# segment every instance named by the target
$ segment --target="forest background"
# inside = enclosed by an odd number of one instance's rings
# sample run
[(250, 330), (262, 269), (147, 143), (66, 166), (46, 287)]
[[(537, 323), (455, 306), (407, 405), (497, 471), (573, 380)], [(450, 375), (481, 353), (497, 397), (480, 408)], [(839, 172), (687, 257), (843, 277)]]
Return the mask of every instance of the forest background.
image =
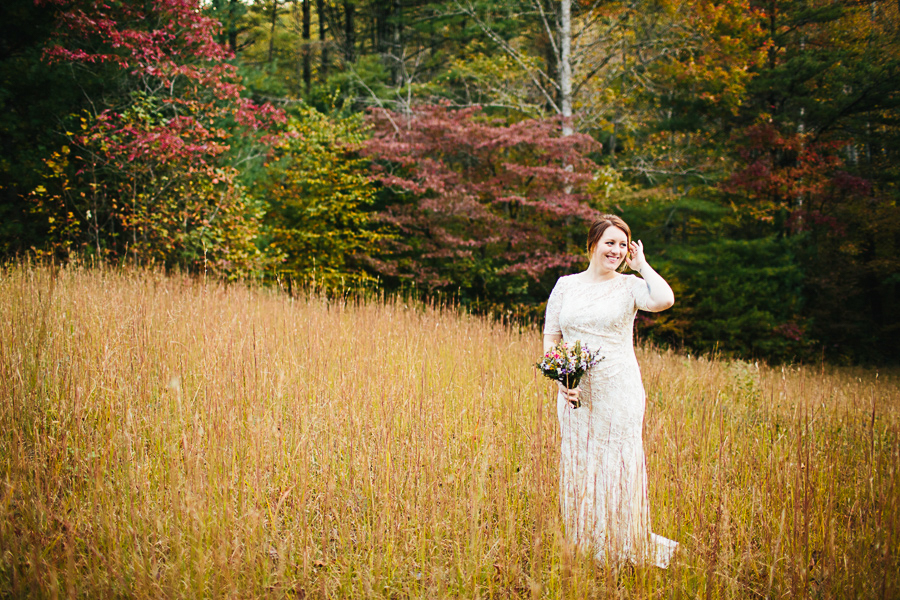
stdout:
[(255, 279), (338, 290), (361, 286), (451, 298), (470, 310), (535, 323), (557, 277), (587, 265), (583, 249), (588, 222), (602, 211), (622, 215), (644, 242), (651, 263), (671, 282), (679, 302), (664, 314), (639, 317), (642, 336), (678, 348), (778, 361), (896, 362), (900, 320), (900, 189), (900, 3), (808, 0), (733, 1), (475, 0), (5, 0), (0, 10), (0, 252), (8, 258), (26, 256), (163, 266), (228, 279)]

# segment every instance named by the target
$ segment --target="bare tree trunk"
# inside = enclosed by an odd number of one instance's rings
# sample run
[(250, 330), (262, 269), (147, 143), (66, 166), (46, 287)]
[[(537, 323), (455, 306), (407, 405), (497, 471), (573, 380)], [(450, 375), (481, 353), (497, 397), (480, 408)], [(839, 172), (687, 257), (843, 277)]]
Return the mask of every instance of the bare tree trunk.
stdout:
[(302, 37), (303, 41), (302, 60), (302, 77), (304, 85), (305, 94), (309, 96), (311, 89), (311, 56), (310, 51), (311, 29), (311, 21), (310, 0), (302, 0)]
[(613, 129), (608, 142), (608, 152), (614, 161), (617, 148), (617, 137), (619, 124), (621, 117), (619, 108), (616, 108), (615, 114), (613, 120)]
[[(546, 73), (556, 73), (558, 78), (559, 69), (557, 47), (548, 35), (544, 35), (542, 40), (543, 44), (543, 50)], [(544, 110), (548, 112), (554, 111), (555, 107), (549, 102), (545, 100), (544, 105)], [(559, 98), (557, 93), (557, 103)]]
[(237, 40), (238, 34), (237, 27), (232, 19), (229, 24), (228, 33), (228, 42), (229, 48), (233, 54), (237, 55)]
[[(865, 152), (867, 165), (871, 166), (872, 149), (871, 146), (871, 121), (867, 119), (866, 123), (865, 146)], [(873, 26), (875, 25), (877, 18), (877, 2), (870, 2), (870, 19)], [(898, 12), (900, 12), (900, 0), (898, 0)]]
[[(804, 137), (805, 131), (805, 108), (801, 106), (800, 109), (797, 130), (801, 152), (805, 145), (805, 141)], [(796, 205), (798, 209), (802, 210), (804, 201), (803, 193), (798, 193), (796, 199)], [(801, 34), (799, 47), (801, 55), (804, 51), (805, 52), (806, 40), (805, 36)], [(798, 226), (802, 224), (803, 217), (801, 212), (797, 212), (797, 222)]]
[(271, 66), (274, 56), (274, 46), (278, 7), (278, 0), (273, 0), (271, 16), (270, 33), (267, 63)]
[(393, 0), (393, 6), (392, 43), (391, 51), (394, 56), (394, 63), (392, 67), (392, 73), (394, 85), (399, 86), (402, 82), (402, 61), (401, 26), (402, 10), (401, 0)]
[(223, 45), (227, 45), (233, 54), (237, 54), (237, 40), (238, 32), (236, 24), (238, 4), (238, 0), (223, 0), (221, 1), (214, 1), (213, 5), (217, 12), (224, 12), (224, 16), (222, 19), (223, 28), (218, 38), (219, 43)]
[(355, 5), (353, 0), (344, 0), (345, 30), (345, 58), (349, 64), (355, 60)]
[(316, 0), (316, 6), (318, 21), (319, 38), (321, 49), (320, 79), (323, 83), (327, 78), (329, 65), (329, 57), (326, 33), (326, 21), (324, 0)]

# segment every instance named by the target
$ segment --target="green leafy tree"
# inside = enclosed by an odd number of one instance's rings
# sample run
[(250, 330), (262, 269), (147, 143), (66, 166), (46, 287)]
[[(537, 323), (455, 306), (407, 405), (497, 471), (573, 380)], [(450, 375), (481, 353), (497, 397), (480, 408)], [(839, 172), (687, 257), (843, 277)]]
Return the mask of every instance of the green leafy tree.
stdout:
[(361, 114), (345, 118), (328, 117), (312, 109), (304, 108), (295, 111), (288, 124), (289, 135), (270, 164), (270, 174), (261, 191), (269, 199), (268, 219), (272, 247), (283, 256), (278, 270), (281, 275), (304, 282), (314, 280), (318, 286), (333, 287), (370, 278), (365, 269), (367, 257), (374, 254), (385, 236), (373, 225), (371, 217), (376, 188), (369, 180), (368, 161), (358, 156), (358, 152), (368, 133)]
[(765, 35), (766, 58), (755, 70), (746, 99), (736, 117), (732, 148), (737, 168), (727, 187), (729, 201), (740, 208), (742, 228), (801, 238), (799, 260), (804, 272), (803, 294), (810, 335), (819, 341), (826, 356), (839, 360), (887, 361), (896, 359), (896, 333), (900, 328), (897, 282), (900, 277), (900, 262), (896, 259), (900, 220), (897, 214), (897, 155), (900, 130), (896, 117), (900, 95), (900, 6), (893, 2), (873, 2), (865, 4), (783, 0), (759, 4)]
[(676, 295), (676, 305), (663, 313), (641, 314), (636, 321), (641, 335), (657, 343), (698, 353), (717, 353), (728, 356), (783, 361), (805, 359), (815, 355), (815, 340), (811, 335), (804, 290), (804, 272), (800, 258), (803, 244), (800, 238), (780, 236), (736, 235), (732, 229), (733, 209), (722, 205), (714, 195), (704, 198), (695, 193), (665, 201), (635, 199), (617, 204), (636, 237), (642, 239), (655, 267), (667, 279)]

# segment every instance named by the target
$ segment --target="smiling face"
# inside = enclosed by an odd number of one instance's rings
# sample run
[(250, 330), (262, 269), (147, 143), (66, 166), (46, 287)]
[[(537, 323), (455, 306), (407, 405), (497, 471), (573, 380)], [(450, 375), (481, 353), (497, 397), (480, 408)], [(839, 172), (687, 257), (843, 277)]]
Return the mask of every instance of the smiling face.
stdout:
[(593, 251), (591, 258), (591, 262), (599, 267), (602, 272), (613, 272), (617, 270), (628, 253), (628, 236), (625, 231), (615, 226), (609, 226), (603, 232)]

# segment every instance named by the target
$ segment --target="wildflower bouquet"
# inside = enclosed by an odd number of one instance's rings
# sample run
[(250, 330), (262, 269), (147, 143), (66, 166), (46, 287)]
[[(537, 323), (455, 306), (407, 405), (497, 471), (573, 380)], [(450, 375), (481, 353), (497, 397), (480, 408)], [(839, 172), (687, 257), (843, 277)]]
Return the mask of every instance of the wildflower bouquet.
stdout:
[[(546, 352), (541, 361), (535, 365), (546, 377), (562, 383), (569, 389), (577, 388), (585, 372), (604, 358), (599, 355), (599, 351), (592, 350), (586, 345), (577, 340), (572, 345), (561, 340), (555, 346)], [(581, 402), (573, 407), (578, 408)]]

